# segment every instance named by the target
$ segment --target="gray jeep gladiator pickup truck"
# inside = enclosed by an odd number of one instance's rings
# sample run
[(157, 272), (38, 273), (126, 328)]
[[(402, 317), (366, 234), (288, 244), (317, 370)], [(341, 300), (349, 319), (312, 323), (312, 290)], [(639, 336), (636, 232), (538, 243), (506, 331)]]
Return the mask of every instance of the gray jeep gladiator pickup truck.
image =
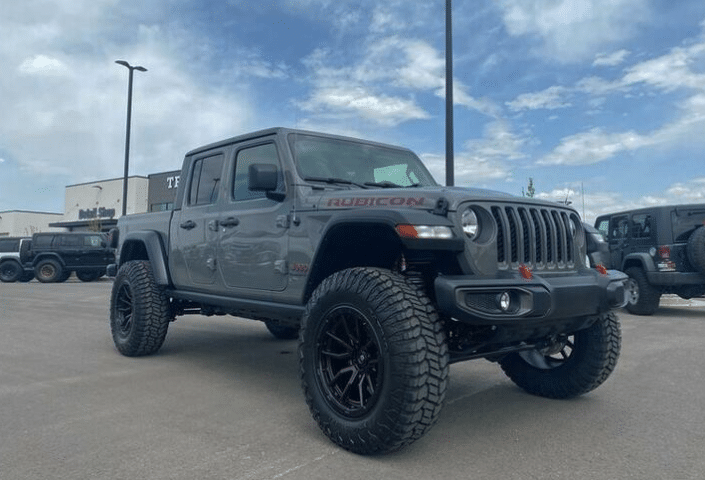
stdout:
[(169, 323), (184, 314), (224, 314), (264, 321), (273, 336), (297, 339), (303, 394), (318, 425), (331, 440), (349, 451), (366, 454), (394, 451), (418, 439), (436, 422), (445, 399), (450, 363), (481, 358), (497, 362), (512, 381), (530, 393), (552, 398), (568, 398), (587, 393), (604, 382), (616, 366), (621, 344), (620, 322), (612, 310), (626, 304), (625, 274), (588, 266), (584, 228), (577, 211), (563, 205), (483, 190), (439, 186), (416, 155), (408, 149), (320, 133), (275, 128), (233, 138), (190, 151), (185, 158), (173, 211), (126, 216), (119, 219), (118, 263), (108, 270), (115, 276), (110, 308), (111, 333), (118, 351), (130, 357), (156, 353), (165, 340)]

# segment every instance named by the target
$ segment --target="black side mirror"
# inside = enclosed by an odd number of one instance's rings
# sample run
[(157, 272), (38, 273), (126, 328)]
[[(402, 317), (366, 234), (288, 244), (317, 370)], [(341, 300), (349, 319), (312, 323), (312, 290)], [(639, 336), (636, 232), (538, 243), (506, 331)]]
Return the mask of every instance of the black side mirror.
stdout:
[(111, 229), (110, 229), (107, 235), (108, 241), (108, 246), (111, 248), (115, 249), (118, 247), (119, 239), (119, 232), (118, 228), (113, 228)]
[(252, 191), (263, 191), (267, 192), (276, 190), (278, 182), (278, 171), (276, 165), (266, 164), (253, 164), (249, 166), (248, 177), (248, 189)]

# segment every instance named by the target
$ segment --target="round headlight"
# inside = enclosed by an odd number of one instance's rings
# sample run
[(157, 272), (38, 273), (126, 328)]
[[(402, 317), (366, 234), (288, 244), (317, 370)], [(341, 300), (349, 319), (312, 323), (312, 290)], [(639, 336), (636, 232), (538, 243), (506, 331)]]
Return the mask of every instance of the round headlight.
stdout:
[(468, 208), (462, 213), (461, 220), (461, 225), (464, 232), (469, 238), (474, 239), (479, 235), (480, 231), (480, 226), (478, 218), (476, 214), (472, 208)]

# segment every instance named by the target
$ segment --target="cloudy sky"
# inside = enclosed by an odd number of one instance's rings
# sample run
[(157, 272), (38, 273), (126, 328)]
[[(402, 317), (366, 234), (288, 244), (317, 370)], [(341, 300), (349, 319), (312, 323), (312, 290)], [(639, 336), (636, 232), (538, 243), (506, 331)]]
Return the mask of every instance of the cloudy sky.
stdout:
[[(0, 210), (64, 211), (64, 186), (123, 176), (127, 69), (113, 63), (120, 58), (149, 70), (135, 73), (130, 174), (143, 175), (179, 168), (184, 152), (199, 145), (261, 128), (287, 126), (351, 135), (406, 146), (418, 153), (440, 183), (444, 183), (444, 0), (24, 0), (0, 5)], [(456, 185), (485, 187), (520, 195), (532, 177), (538, 196), (559, 200), (568, 198), (589, 221), (602, 212), (661, 203), (705, 202), (705, 2), (699, 0), (453, 0)]]

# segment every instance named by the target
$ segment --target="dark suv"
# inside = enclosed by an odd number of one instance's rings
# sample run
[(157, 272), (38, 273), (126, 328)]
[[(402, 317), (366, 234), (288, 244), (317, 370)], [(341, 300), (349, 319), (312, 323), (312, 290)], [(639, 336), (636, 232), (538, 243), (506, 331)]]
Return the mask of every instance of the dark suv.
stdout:
[(661, 294), (672, 293), (686, 299), (705, 295), (705, 204), (685, 205), (652, 207), (622, 212), (598, 217), (594, 225), (605, 238), (609, 245), (611, 267), (624, 271), (628, 276), (629, 300), (626, 308), (631, 313), (650, 316), (657, 309)]
[(25, 266), (25, 259), (31, 245), (31, 239), (28, 237), (5, 237), (0, 239), (0, 281), (5, 282), (17, 282), (15, 281), (27, 282), (34, 278), (34, 273), (32, 269)]
[(78, 278), (83, 281), (93, 281), (104, 275), (107, 265), (115, 262), (114, 250), (108, 246), (108, 239), (105, 234), (97, 233), (38, 233), (33, 235), (28, 261), (31, 262), (36, 278), (42, 283), (62, 282), (68, 279), (74, 270)]

